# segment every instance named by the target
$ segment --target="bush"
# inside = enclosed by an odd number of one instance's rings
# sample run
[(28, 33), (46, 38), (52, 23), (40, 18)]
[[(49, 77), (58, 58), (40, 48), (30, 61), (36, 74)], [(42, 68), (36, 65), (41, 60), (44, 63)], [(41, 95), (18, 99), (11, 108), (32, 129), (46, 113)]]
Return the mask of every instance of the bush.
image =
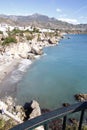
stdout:
[(0, 120), (0, 129), (2, 129), (4, 127), (5, 123), (5, 121), (1, 119)]
[(17, 43), (17, 41), (15, 37), (10, 37), (10, 36), (6, 38), (5, 38), (2, 44), (3, 45), (9, 45), (11, 43)]
[(35, 37), (32, 35), (27, 35), (26, 38), (27, 40), (31, 40)]
[(18, 29), (13, 29), (12, 31), (8, 31), (8, 35), (11, 36), (20, 35), (18, 36), (23, 36), (23, 31)]
[(41, 41), (41, 38), (39, 32), (38, 35), (37, 41)]
[(0, 30), (0, 34), (3, 34), (2, 30), (1, 32)]
[(39, 33), (39, 29), (35, 28), (33, 28), (33, 32), (35, 33)]

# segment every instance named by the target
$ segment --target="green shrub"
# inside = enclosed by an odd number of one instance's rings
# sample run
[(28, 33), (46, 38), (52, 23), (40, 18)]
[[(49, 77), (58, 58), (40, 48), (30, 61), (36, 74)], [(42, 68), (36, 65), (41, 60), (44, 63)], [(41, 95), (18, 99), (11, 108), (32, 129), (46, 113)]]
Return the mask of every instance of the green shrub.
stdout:
[(5, 123), (5, 121), (1, 119), (0, 120), (0, 129), (2, 129), (4, 127)]
[(2, 30), (1, 32), (0, 30), (0, 34), (3, 34)]
[(37, 41), (41, 41), (41, 38), (39, 32), (38, 35)]
[(39, 33), (39, 29), (35, 28), (33, 28), (33, 32), (35, 33)]
[(31, 40), (35, 37), (32, 35), (27, 35), (26, 38), (27, 40)]
[(12, 31), (8, 31), (8, 35), (11, 36), (20, 35), (21, 36), (22, 35), (23, 37), (23, 31), (18, 29), (13, 29)]
[(14, 37), (8, 36), (10, 37), (5, 38), (2, 44), (3, 45), (9, 45), (11, 43), (17, 43), (17, 41), (15, 37)]

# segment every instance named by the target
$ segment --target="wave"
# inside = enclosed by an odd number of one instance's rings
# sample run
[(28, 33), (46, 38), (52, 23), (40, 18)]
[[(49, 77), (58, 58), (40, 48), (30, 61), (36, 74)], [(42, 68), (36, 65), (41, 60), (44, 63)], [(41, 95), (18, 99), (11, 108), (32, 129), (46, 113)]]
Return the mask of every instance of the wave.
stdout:
[(27, 71), (27, 67), (28, 69), (29, 67), (32, 63), (32, 61), (25, 59), (23, 59), (15, 70), (12, 72), (10, 80), (11, 82), (15, 83), (19, 81), (20, 81), (23, 76), (23, 74)]

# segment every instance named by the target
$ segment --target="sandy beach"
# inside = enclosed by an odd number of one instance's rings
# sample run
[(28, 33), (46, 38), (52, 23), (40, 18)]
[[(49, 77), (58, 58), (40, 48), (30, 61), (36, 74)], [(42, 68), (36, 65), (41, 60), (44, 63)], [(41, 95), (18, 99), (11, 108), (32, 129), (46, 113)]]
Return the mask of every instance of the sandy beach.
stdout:
[(9, 62), (0, 64), (0, 84), (4, 78), (18, 65), (20, 61), (20, 59), (15, 59)]
[(52, 42), (49, 38), (49, 40), (45, 39), (44, 41), (40, 41), (40, 42), (35, 39), (33, 39), (30, 43), (29, 41), (25, 42), (21, 42), (16, 44), (14, 43), (9, 46), (6, 47), (4, 52), (0, 52), (0, 97), (6, 96), (10, 94), (10, 95), (14, 97), (15, 94), (16, 96), (17, 89), (16, 85), (22, 78), (22, 77), (31, 64), (34, 60), (39, 58), (42, 55), (44, 55), (43, 48), (45, 47), (54, 46), (58, 44), (61, 39), (62, 39), (64, 34), (60, 34), (62, 35), (58, 37), (59, 38), (53, 37)]

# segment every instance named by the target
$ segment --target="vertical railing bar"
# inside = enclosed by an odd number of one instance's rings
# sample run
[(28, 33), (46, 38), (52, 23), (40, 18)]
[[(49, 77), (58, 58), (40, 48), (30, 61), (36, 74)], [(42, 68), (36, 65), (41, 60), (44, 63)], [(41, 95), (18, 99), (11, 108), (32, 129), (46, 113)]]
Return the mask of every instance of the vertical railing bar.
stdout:
[(80, 120), (78, 130), (81, 130), (82, 129), (82, 125), (84, 114), (85, 110), (84, 108), (81, 112)]
[(48, 130), (49, 127), (47, 122), (45, 125), (44, 123), (44, 129), (47, 130)]
[(63, 119), (63, 123), (62, 130), (65, 130), (66, 128), (66, 124), (67, 116), (64, 116)]

